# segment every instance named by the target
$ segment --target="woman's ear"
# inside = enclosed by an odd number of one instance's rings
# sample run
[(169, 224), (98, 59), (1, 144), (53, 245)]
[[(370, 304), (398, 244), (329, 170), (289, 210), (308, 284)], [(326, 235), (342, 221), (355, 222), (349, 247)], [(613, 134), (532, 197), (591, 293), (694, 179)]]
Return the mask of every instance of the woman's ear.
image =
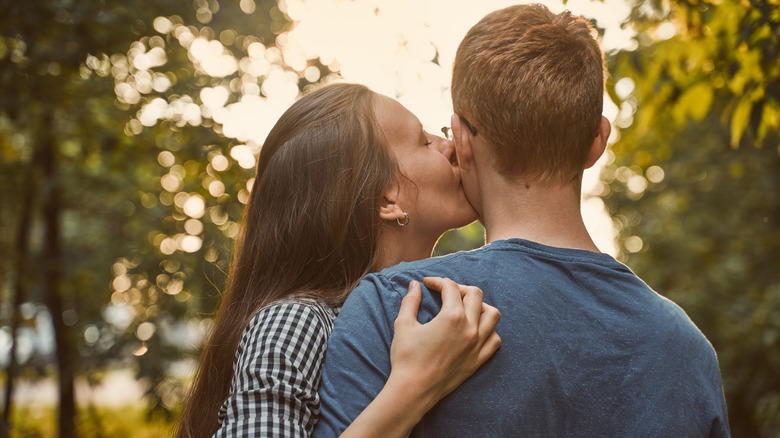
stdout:
[(453, 138), (458, 165), (462, 170), (467, 171), (472, 167), (474, 158), (470, 135), (470, 133), (466, 130), (457, 114), (453, 114), (451, 117), (451, 126)]
[(379, 210), (379, 215), (380, 219), (389, 221), (402, 220), (405, 218), (403, 209), (397, 204), (400, 190), (398, 186), (395, 186), (387, 191), (384, 196)]
[(593, 166), (604, 153), (611, 130), (611, 125), (607, 118), (602, 116), (597, 135), (593, 142), (585, 164), (584, 169), (587, 169)]

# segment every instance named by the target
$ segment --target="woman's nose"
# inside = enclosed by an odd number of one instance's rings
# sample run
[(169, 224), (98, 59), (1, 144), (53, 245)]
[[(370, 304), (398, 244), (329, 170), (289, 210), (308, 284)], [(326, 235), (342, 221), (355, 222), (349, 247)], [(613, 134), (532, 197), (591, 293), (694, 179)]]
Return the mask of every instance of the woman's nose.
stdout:
[(451, 164), (456, 165), (457, 163), (456, 154), (454, 144), (452, 141), (443, 138), (438, 142), (437, 149)]

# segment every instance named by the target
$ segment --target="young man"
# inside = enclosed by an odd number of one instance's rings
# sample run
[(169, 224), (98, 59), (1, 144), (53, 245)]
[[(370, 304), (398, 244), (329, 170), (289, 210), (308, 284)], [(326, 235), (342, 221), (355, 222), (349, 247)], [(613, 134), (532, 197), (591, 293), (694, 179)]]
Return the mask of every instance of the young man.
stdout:
[[(597, 250), (579, 214), (582, 171), (594, 164), (603, 152), (611, 129), (608, 121), (601, 116), (603, 95), (603, 57), (590, 24), (566, 12), (556, 15), (541, 5), (519, 5), (490, 13), (469, 31), (458, 49), (454, 66), (452, 92), (455, 113), (452, 126), (464, 190), (486, 229), (487, 245), (477, 250), (400, 265), (366, 277), (345, 303), (329, 342), (321, 385), (322, 415), (315, 436), (338, 435), (380, 391), (390, 371), (389, 351), (393, 334), (393, 323), (410, 281), (429, 276), (445, 277), (482, 288), (485, 302), (497, 307), (503, 315), (496, 329), (502, 339), (502, 347), (480, 370), (421, 419), (413, 436), (729, 437), (728, 420), (716, 355), (708, 341), (678, 306), (654, 292), (625, 266)], [(425, 293), (419, 315), (421, 322), (429, 321), (439, 310), (437, 297)]]

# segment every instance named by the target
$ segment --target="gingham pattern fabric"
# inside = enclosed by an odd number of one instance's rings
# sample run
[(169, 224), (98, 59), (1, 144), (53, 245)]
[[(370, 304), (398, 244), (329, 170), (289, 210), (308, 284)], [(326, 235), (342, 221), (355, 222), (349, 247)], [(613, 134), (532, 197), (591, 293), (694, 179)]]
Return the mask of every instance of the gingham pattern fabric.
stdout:
[(224, 402), (219, 413), (220, 427), (214, 437), (310, 437), (320, 413), (320, 399), (318, 393), (321, 377), (321, 370), (328, 339), (338, 310), (311, 299), (296, 299), (276, 302), (260, 310), (252, 319), (245, 330), (237, 350), (230, 396)]

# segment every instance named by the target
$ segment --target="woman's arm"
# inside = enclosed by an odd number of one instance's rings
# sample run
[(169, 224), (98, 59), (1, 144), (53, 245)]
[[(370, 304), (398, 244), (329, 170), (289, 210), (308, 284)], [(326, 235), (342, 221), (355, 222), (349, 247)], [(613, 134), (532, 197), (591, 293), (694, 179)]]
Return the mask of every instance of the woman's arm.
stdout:
[(416, 320), (421, 298), (420, 284), (416, 282), (411, 283), (394, 325), (394, 336), (390, 352), (392, 369), (387, 382), (382, 390), (377, 396), (343, 433), (342, 437), (382, 436), (387, 437), (405, 437), (429, 410), (479, 368), (499, 348), (501, 341), (494, 329), (501, 315), (498, 310), (482, 302), (482, 292), (479, 288), (460, 285), (448, 279), (431, 277), (423, 279), (427, 288), (441, 292), (442, 308), (439, 314), (427, 324), (421, 324)]
[(334, 315), (330, 309), (308, 302), (294, 302), (288, 301), (275, 303), (260, 310), (252, 319), (245, 330), (236, 354), (230, 394), (219, 412), (220, 426), (215, 437), (262, 437), (266, 436), (309, 437), (319, 415), (319, 396), (317, 392), (321, 376), (321, 368)]
[[(468, 377), (497, 350), (501, 340), (493, 330), (500, 316), (496, 309), (482, 303), (482, 292), (476, 287), (461, 286), (449, 280), (427, 277), (424, 282), (429, 289), (441, 291), (443, 308), (436, 317), (425, 325), (416, 320), (421, 297), (420, 285), (414, 281), (401, 304), (391, 348), (391, 373), (382, 391), (345, 432), (342, 436), (406, 436), (427, 411)], [(231, 394), (220, 411), (220, 427), (215, 437), (269, 436), (309, 437), (319, 414), (319, 396), (317, 392), (320, 382), (322, 364), (332, 323), (324, 308), (313, 304), (285, 302), (272, 305), (261, 310), (252, 320), (245, 331), (237, 352)]]

